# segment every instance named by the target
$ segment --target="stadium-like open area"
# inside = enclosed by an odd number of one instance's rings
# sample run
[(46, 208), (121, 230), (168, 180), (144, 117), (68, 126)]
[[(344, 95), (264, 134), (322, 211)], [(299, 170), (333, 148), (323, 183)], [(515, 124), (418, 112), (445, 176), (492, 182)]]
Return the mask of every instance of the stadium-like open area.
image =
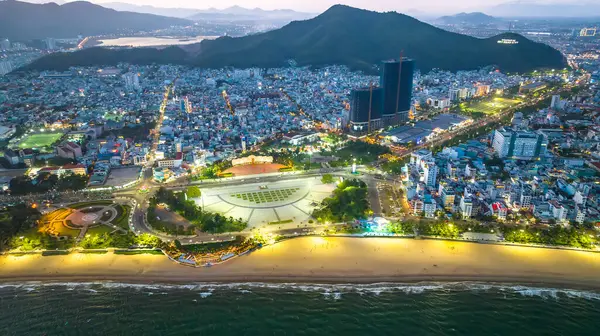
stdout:
[(461, 104), (461, 109), (465, 109), (469, 112), (481, 112), (487, 115), (491, 115), (499, 113), (501, 110), (512, 107), (522, 102), (518, 99), (514, 99), (499, 97), (492, 97), (494, 98), (487, 99), (483, 101), (479, 101), (470, 103), (465, 103)]
[(40, 133), (32, 134), (25, 136), (25, 138), (18, 143), (18, 148), (22, 149), (29, 148), (38, 149), (46, 147), (51, 145), (58, 140), (63, 136), (63, 132), (54, 132), (52, 133)]
[(202, 196), (194, 200), (207, 211), (220, 213), (228, 217), (241, 218), (248, 222), (248, 228), (279, 226), (287, 224), (299, 225), (308, 223), (311, 218), (311, 213), (321, 202), (325, 198), (331, 195), (336, 184), (323, 184), (320, 177), (313, 177), (266, 183), (256, 183), (234, 186), (207, 188), (202, 188)]

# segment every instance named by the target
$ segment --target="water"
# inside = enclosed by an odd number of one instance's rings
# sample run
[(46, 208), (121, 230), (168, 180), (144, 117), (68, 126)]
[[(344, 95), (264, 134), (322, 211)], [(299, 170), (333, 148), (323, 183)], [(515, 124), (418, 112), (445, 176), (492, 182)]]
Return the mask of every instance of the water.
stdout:
[(200, 42), (206, 39), (215, 39), (215, 37), (209, 36), (198, 36), (196, 37), (181, 37), (177, 38), (167, 37), (124, 37), (112, 39), (107, 39), (99, 40), (101, 46), (121, 46), (144, 47), (162, 46), (181, 45), (186, 45)]
[(600, 331), (600, 293), (575, 290), (565, 290), (519, 286), (457, 283), (451, 284), (406, 284), (340, 285), (251, 284), (133, 285), (110, 283), (64, 284), (28, 284), (0, 286), (0, 335), (277, 335), (598, 335)]

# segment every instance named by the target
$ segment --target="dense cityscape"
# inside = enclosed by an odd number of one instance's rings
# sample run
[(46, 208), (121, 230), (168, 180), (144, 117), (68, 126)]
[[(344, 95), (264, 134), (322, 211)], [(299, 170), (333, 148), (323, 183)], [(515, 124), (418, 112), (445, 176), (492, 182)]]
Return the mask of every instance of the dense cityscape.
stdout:
[[(500, 65), (424, 68), (411, 49), (397, 50), (396, 58), (382, 58), (375, 64), (304, 64), (291, 55), (285, 66), (221, 67), (205, 67), (183, 62), (130, 61), (139, 47), (174, 53), (171, 44), (191, 52), (237, 39), (249, 41), (263, 32), (301, 26), (293, 19), (307, 19), (317, 15), (290, 13), (235, 9), (197, 11), (195, 20), (181, 13), (177, 20), (190, 20), (189, 24), (105, 32), (67, 37), (60, 35), (26, 39), (0, 36), (0, 254), (1, 266), (25, 279), (39, 269), (23, 267), (20, 261), (33, 256), (76, 256), (66, 263), (94, 282), (95, 276), (79, 258), (129, 258), (116, 270), (108, 269), (104, 280), (135, 279), (129, 272), (149, 258), (163, 258), (180, 269), (161, 266), (183, 282), (212, 267), (204, 281), (308, 282), (318, 271), (301, 253), (319, 253), (318, 266), (348, 238), (391, 239), (370, 241), (354, 249), (356, 256), (389, 248), (387, 244), (449, 244), (438, 247), (479, 270), (464, 269), (464, 279), (485, 278), (485, 264), (466, 251), (493, 246), (519, 252), (492, 271), (500, 274), (522, 256), (546, 253), (587, 253), (600, 252), (600, 41), (593, 20), (502, 19), (475, 13), (424, 20), (464, 38), (491, 39), (494, 48), (517, 48), (526, 41), (563, 55), (563, 67), (538, 67), (534, 61), (523, 62), (524, 71), (507, 71)], [(412, 273), (389, 273), (382, 282), (411, 277), (435, 282), (438, 265), (427, 261)], [(354, 268), (354, 259), (340, 269), (318, 279), (334, 283)], [(571, 255), (556, 263), (585, 265), (595, 254)], [(296, 277), (289, 268), (277, 269), (289, 260), (308, 266)], [(97, 60), (95, 55), (83, 66), (77, 56), (106, 51), (110, 60)], [(408, 252), (421, 262), (428, 248), (415, 247)], [(55, 62), (73, 56), (77, 65), (54, 66)], [(458, 265), (446, 279), (462, 280)], [(286, 244), (297, 244), (298, 255), (290, 255)], [(595, 285), (597, 274), (580, 282)], [(263, 252), (265, 261), (247, 261)], [(37, 277), (55, 279), (43, 269)], [(580, 272), (595, 273), (592, 263)], [(158, 272), (151, 265), (142, 272)], [(327, 12), (313, 20), (325, 20)], [(514, 274), (527, 272), (514, 268)]]

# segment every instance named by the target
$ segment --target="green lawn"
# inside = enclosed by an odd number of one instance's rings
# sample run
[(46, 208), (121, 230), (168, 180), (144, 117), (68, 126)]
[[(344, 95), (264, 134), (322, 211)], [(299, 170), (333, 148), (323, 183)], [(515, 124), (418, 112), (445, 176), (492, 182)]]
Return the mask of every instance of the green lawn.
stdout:
[(487, 115), (491, 115), (496, 114), (501, 110), (514, 106), (521, 102), (521, 100), (497, 97), (486, 99), (487, 100), (470, 103), (465, 103), (461, 104), (461, 108), (466, 107), (467, 111), (472, 112), (481, 112)]
[(86, 235), (100, 235), (104, 233), (105, 233), (109, 234), (115, 230), (114, 228), (105, 225), (101, 225), (91, 228), (89, 228), (86, 233)]
[(126, 230), (129, 230), (129, 217), (131, 209), (129, 206), (119, 205), (117, 207), (116, 205), (117, 215), (115, 218), (112, 222), (112, 224), (117, 225), (117, 226)]
[(73, 238), (78, 236), (81, 230), (76, 229), (72, 229), (64, 225), (62, 221), (43, 222), (43, 217), (39, 229), (40, 232), (46, 232), (51, 235), (58, 236), (68, 236)]
[(23, 140), (19, 143), (18, 147), (22, 149), (29, 148), (41, 148), (52, 145), (52, 144), (60, 139), (63, 135), (63, 133), (41, 133), (37, 134), (32, 134), (28, 136)]

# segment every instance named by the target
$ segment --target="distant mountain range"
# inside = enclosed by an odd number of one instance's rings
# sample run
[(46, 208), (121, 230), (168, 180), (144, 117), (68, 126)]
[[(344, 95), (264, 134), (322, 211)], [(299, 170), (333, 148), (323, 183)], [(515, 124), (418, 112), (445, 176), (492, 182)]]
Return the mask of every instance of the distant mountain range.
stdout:
[(221, 10), (215, 9), (213, 8), (205, 10), (201, 10), (187, 18), (193, 20), (200, 20), (223, 19), (234, 21), (241, 20), (285, 20), (289, 21), (298, 20), (305, 20), (316, 16), (316, 14), (292, 11), (288, 9), (272, 10), (264, 10), (259, 8), (249, 9), (238, 6), (234, 6)]
[(101, 6), (107, 8), (113, 9), (119, 11), (124, 11), (164, 16), (178, 18), (186, 18), (191, 16), (197, 13), (199, 9), (187, 8), (172, 8), (156, 7), (148, 5), (138, 5), (126, 3), (118, 2), (112, 2), (108, 3), (102, 3)]
[[(549, 46), (531, 41), (520, 35), (509, 33), (486, 39), (480, 39), (443, 30), (417, 20), (411, 17), (393, 12), (380, 13), (363, 10), (337, 4), (317, 17), (306, 21), (295, 21), (277, 30), (238, 38), (224, 37), (214, 40), (206, 40), (197, 45), (191, 45), (184, 48), (174, 47), (152, 52), (146, 49), (111, 50), (95, 48), (73, 53), (56, 53), (33, 62), (27, 69), (65, 69), (71, 66), (90, 65), (110, 65), (120, 62), (143, 63), (175, 63), (208, 68), (235, 67), (273, 67), (286, 66), (291, 58), (300, 66), (309, 65), (318, 66), (340, 64), (356, 69), (372, 70), (374, 65), (386, 59), (397, 57), (403, 49), (404, 55), (415, 59), (418, 68), (424, 71), (437, 68), (455, 71), (473, 69), (489, 65), (496, 65), (503, 71), (515, 72), (528, 71), (538, 68), (561, 68), (567, 65), (562, 54)], [(497, 43), (504, 40), (510, 43)]]
[(187, 20), (146, 14), (127, 12), (120, 12), (102, 7), (88, 2), (81, 1), (71, 2), (60, 5), (55, 3), (35, 4), (11, 0), (0, 1), (0, 37), (8, 38), (12, 40), (20, 40), (41, 39), (50, 37), (57, 38), (70, 38), (84, 35), (110, 34), (131, 31), (154, 30), (176, 25), (188, 25), (193, 22)]
[(437, 23), (450, 25), (461, 24), (481, 25), (492, 24), (502, 22), (502, 20), (498, 18), (491, 16), (485, 14), (480, 12), (464, 13), (465, 12), (450, 16), (445, 16), (441, 17), (436, 20)]
[(234, 6), (220, 10), (215, 8), (204, 9), (182, 8), (167, 8), (144, 5), (137, 5), (119, 2), (112, 2), (110, 3), (102, 3), (101, 6), (121, 11), (126, 11), (158, 15), (196, 20), (226, 20), (230, 21), (253, 20), (289, 20), (287, 21), (307, 19), (316, 16), (316, 14), (298, 12), (284, 9), (280, 10), (264, 10), (259, 8), (249, 9), (238, 6)]

